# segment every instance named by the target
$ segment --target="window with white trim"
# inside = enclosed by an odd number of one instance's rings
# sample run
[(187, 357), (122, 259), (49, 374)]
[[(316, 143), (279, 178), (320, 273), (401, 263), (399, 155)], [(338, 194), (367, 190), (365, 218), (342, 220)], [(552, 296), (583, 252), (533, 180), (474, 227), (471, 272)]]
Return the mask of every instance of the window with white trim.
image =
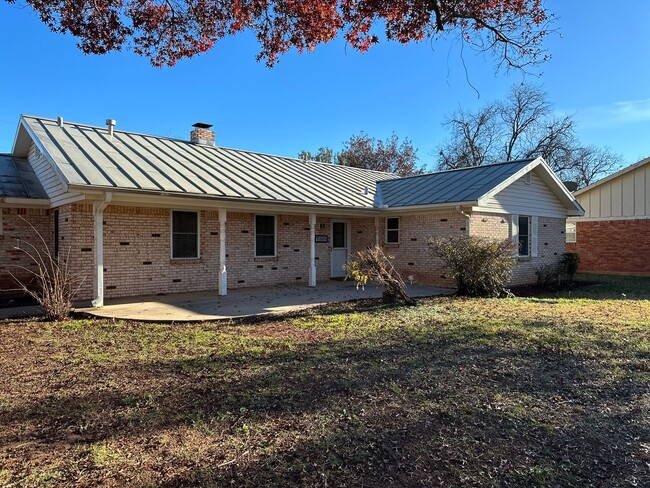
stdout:
[(519, 216), (518, 221), (518, 231), (519, 253), (519, 257), (526, 257), (530, 256), (531, 240), (531, 232), (530, 217), (526, 216)]
[(274, 257), (276, 254), (276, 233), (275, 216), (263, 215), (255, 215), (255, 257)]
[(400, 219), (396, 217), (397, 218), (386, 218), (386, 243), (400, 243), (399, 235), (400, 231), (399, 222)]
[(567, 220), (566, 224), (566, 228), (565, 232), (566, 236), (566, 243), (576, 243), (577, 233), (576, 223), (574, 222), (568, 222)]
[(199, 217), (198, 212), (192, 211), (172, 211), (172, 259), (190, 259), (199, 257)]

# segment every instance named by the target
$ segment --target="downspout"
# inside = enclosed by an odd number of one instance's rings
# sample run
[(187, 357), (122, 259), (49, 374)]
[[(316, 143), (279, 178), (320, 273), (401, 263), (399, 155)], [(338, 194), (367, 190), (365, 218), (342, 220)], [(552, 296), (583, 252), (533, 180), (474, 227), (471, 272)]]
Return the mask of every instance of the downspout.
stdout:
[(463, 211), (459, 205), (458, 204), (455, 208), (455, 209), (458, 213), (467, 218), (467, 222), (466, 229), (467, 236), (470, 236), (471, 216)]

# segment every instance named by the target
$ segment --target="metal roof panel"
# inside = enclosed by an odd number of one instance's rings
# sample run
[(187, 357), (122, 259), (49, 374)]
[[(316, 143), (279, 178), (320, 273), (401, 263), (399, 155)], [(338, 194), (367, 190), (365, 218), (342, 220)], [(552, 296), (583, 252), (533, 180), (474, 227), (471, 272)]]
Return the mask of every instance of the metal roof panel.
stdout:
[(0, 154), (0, 196), (5, 197), (16, 197), (23, 198), (44, 199), (48, 198), (47, 194), (27, 160), (23, 158), (17, 158), (7, 154)]

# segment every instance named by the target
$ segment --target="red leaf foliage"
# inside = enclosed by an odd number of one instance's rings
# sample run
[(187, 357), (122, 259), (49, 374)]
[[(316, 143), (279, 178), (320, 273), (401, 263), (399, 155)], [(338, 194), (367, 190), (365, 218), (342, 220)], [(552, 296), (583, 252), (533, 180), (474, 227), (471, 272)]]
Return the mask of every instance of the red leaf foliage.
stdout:
[(174, 65), (177, 61), (210, 50), (218, 39), (245, 30), (254, 32), (261, 46), (258, 58), (270, 66), (276, 63), (280, 55), (294, 48), (301, 52), (314, 49), (318, 44), (329, 42), (341, 32), (353, 48), (364, 52), (379, 41), (379, 32), (383, 30), (388, 39), (404, 43), (449, 36), (471, 44), (477, 49), (492, 52), (500, 63), (518, 68), (544, 59), (541, 43), (550, 17), (539, 0), (94, 0), (25, 0), (53, 31), (72, 34), (79, 39), (79, 47), (86, 53), (101, 54), (129, 47), (139, 54), (148, 57), (155, 66)]

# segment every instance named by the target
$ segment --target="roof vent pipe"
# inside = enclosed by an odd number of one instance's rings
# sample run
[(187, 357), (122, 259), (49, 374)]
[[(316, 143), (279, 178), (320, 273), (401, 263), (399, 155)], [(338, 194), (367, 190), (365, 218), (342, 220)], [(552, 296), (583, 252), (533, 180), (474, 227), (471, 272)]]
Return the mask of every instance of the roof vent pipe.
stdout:
[(57, 118), (57, 125), (60, 127), (62, 127), (64, 122), (63, 119), (63, 117), (59, 116)]
[(106, 123), (108, 130), (109, 137), (111, 141), (113, 140), (114, 132), (114, 128), (116, 125), (116, 120), (112, 119), (106, 119), (105, 123)]

